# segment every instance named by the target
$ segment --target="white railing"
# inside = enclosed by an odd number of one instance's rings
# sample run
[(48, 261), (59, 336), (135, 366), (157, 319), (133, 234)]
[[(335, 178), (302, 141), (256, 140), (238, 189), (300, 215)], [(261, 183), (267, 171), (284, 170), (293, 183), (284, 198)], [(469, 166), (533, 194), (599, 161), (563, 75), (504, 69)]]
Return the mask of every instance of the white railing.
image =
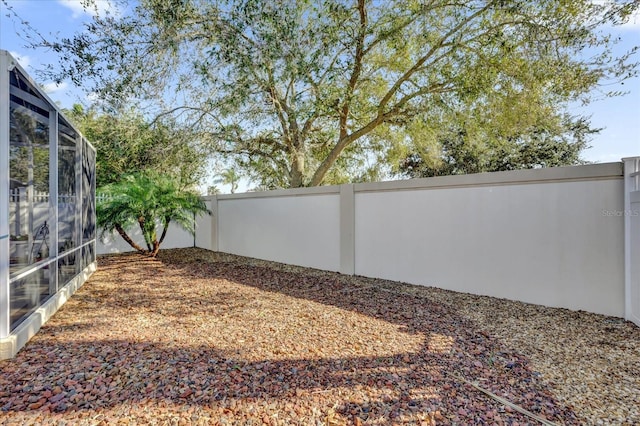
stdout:
[[(27, 187), (22, 187), (18, 188), (11, 189), (9, 195), (9, 199), (10, 203), (28, 203)], [(49, 193), (44, 191), (34, 191), (33, 198), (33, 202), (38, 203), (49, 203)], [(58, 203), (75, 203), (78, 196), (71, 194), (72, 195), (65, 194), (58, 194)]]

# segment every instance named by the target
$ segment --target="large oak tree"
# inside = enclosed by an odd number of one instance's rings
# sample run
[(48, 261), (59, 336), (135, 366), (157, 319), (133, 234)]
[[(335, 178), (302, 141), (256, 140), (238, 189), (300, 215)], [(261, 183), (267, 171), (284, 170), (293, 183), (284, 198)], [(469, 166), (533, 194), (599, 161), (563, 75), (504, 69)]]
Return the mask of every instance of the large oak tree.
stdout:
[(53, 72), (58, 79), (69, 78), (116, 104), (138, 100), (140, 105), (155, 107), (154, 114), (169, 116), (199, 133), (199, 139), (215, 146), (217, 152), (232, 158), (250, 177), (267, 187), (297, 187), (380, 177), (380, 171), (397, 169), (400, 160), (414, 153), (423, 158), (442, 158), (442, 145), (452, 131), (464, 136), (464, 144), (474, 145), (532, 140), (534, 133), (550, 135), (547, 141), (571, 143), (571, 128), (585, 123), (584, 117), (566, 117), (567, 102), (590, 99), (593, 88), (606, 81), (623, 79), (637, 72), (631, 54), (613, 58), (611, 49), (614, 41), (605, 30), (625, 22), (640, 4), (636, 1), (550, 0), (397, 0), (379, 1), (357, 0), (141, 0), (128, 4), (118, 1), (120, 13), (98, 16), (73, 38), (58, 40), (33, 39), (35, 44), (48, 46), (61, 54), (60, 72)]

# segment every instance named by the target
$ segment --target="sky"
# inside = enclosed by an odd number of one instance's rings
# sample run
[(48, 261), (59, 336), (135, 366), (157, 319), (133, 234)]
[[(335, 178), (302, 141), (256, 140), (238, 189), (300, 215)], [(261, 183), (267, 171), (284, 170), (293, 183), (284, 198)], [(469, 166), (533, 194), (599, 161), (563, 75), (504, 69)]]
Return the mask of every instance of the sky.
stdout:
[[(570, 106), (570, 113), (590, 116), (592, 127), (604, 129), (591, 140), (591, 148), (583, 152), (583, 159), (597, 163), (617, 161), (625, 157), (640, 156), (640, 76), (625, 81), (623, 85), (607, 86), (607, 90), (620, 90), (630, 92), (623, 97), (607, 98), (592, 103), (587, 106), (575, 105)], [(90, 18), (95, 11), (84, 11), (81, 0), (6, 0), (11, 7), (25, 20), (43, 35), (69, 36), (81, 28), (81, 24)], [(35, 79), (36, 70), (49, 63), (57, 63), (57, 56), (50, 52), (29, 50), (24, 47), (26, 42), (17, 35), (17, 25), (14, 19), (8, 18), (9, 12), (5, 4), (0, 0), (0, 49), (8, 50)], [(64, 82), (59, 86), (47, 81), (38, 81), (47, 89), (49, 97), (63, 107), (68, 108), (74, 103), (90, 103), (91, 94), (74, 87), (70, 82)], [(640, 15), (624, 26), (612, 29), (612, 35), (621, 39), (615, 50), (620, 53), (640, 44)], [(98, 0), (98, 13), (104, 12), (109, 6), (109, 2)], [(640, 53), (636, 59), (640, 60)]]

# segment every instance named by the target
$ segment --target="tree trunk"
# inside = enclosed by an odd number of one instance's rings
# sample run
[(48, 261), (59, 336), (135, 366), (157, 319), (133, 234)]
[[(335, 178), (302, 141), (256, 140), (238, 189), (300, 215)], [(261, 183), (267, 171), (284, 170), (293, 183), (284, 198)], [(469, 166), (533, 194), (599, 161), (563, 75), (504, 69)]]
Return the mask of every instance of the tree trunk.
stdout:
[(168, 227), (170, 222), (170, 218), (165, 218), (164, 228), (159, 241), (159, 246), (163, 242), (168, 230)]
[(160, 247), (160, 243), (158, 240), (154, 240), (153, 243), (153, 248), (150, 253), (151, 257), (156, 257), (158, 252), (159, 252)]
[(304, 173), (305, 163), (304, 154), (297, 152), (295, 152), (294, 155), (290, 177), (290, 187), (293, 188), (304, 187)]
[(121, 225), (117, 224), (116, 223), (115, 228), (122, 238), (133, 248), (141, 253), (146, 253), (146, 251), (132, 240), (121, 226)]
[(392, 112), (381, 113), (367, 124), (356, 131), (341, 138), (338, 141), (327, 157), (324, 160), (316, 170), (308, 186), (317, 186), (321, 185), (327, 173), (334, 164), (344, 149), (349, 145), (361, 137), (367, 134), (383, 122), (388, 116), (392, 116)]
[(139, 226), (141, 230), (141, 234), (142, 234), (148, 249), (148, 252), (152, 252), (153, 250), (150, 239), (149, 239), (144, 226), (145, 222), (145, 218), (141, 215), (138, 219)]

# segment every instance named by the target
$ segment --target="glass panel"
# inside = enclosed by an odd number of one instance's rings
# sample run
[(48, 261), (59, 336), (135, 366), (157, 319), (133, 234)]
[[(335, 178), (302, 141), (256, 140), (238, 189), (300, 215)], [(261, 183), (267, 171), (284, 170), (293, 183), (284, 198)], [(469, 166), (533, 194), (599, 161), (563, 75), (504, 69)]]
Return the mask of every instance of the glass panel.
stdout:
[(10, 242), (10, 271), (12, 275), (24, 270), (30, 265), (47, 258), (49, 254), (50, 240), (48, 223), (49, 217), (49, 127), (47, 118), (23, 107), (17, 106), (12, 102), (10, 110), (10, 204), (9, 208)]
[(39, 171), (34, 173), (33, 190), (33, 221), (31, 226), (33, 242), (31, 247), (30, 262), (33, 263), (49, 257), (50, 243), (50, 236), (48, 223), (49, 217), (49, 146), (43, 147), (34, 147), (34, 170)]
[(58, 287), (60, 288), (67, 284), (74, 277), (80, 272), (80, 257), (81, 251), (77, 250), (70, 253), (58, 260)]
[(51, 295), (49, 287), (50, 275), (49, 269), (46, 266), (31, 273), (25, 277), (10, 283), (10, 302), (11, 310), (10, 315), (11, 329), (15, 328), (25, 316), (29, 314)]
[(95, 153), (88, 143), (83, 140), (82, 161), (82, 192), (83, 214), (82, 218), (83, 230), (83, 243), (95, 239), (96, 232), (95, 225)]
[(87, 245), (82, 248), (82, 268), (83, 270), (88, 266), (95, 261), (95, 251), (94, 244), (92, 243)]
[[(31, 84), (26, 76), (23, 75), (18, 69), (14, 69), (10, 74), (10, 93), (15, 96), (20, 104), (26, 106), (34, 111), (38, 111), (40, 107), (40, 113), (48, 117), (48, 110), (49, 108), (48, 103)], [(13, 101), (14, 96), (10, 97)]]
[(77, 198), (76, 183), (76, 142), (79, 136), (63, 118), (59, 115), (58, 154), (58, 254), (63, 253), (72, 249), (77, 246), (77, 229), (76, 222), (78, 219), (76, 213)]

